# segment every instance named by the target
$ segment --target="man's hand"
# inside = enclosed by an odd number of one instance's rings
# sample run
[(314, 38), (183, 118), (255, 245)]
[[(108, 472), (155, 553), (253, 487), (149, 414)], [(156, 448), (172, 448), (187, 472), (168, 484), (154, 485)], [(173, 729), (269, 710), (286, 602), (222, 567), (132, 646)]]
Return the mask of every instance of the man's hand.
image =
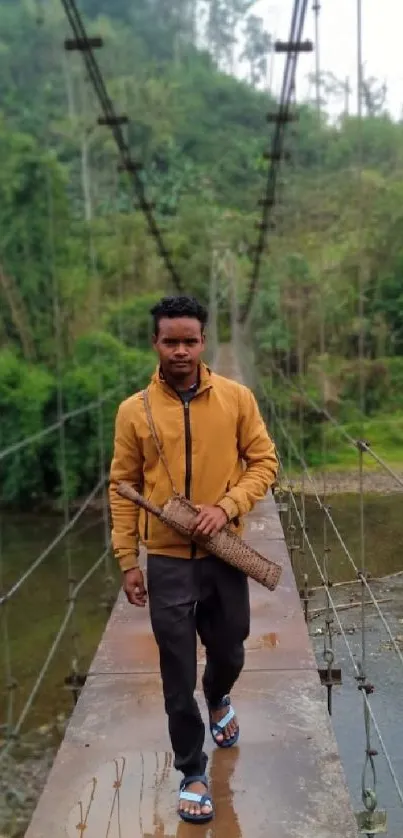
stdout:
[(138, 607), (145, 607), (147, 599), (147, 592), (144, 585), (144, 579), (142, 571), (138, 568), (136, 568), (125, 571), (124, 576), (123, 588), (130, 603)]
[(221, 531), (226, 524), (228, 524), (228, 519), (226, 514), (222, 508), (218, 506), (203, 505), (198, 507), (199, 513), (195, 521), (193, 532), (194, 534), (207, 536), (214, 535)]

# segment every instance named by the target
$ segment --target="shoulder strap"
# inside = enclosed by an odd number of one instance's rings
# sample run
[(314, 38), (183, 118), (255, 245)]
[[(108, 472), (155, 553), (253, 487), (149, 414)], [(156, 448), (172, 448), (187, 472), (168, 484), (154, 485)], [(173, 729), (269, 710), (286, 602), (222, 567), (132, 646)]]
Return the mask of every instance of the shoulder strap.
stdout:
[(150, 431), (157, 449), (159, 456), (168, 476), (171, 486), (173, 494), (178, 494), (169, 468), (167, 460), (160, 441), (157, 434), (150, 406), (148, 389), (144, 389), (142, 393), (146, 415), (146, 416)]

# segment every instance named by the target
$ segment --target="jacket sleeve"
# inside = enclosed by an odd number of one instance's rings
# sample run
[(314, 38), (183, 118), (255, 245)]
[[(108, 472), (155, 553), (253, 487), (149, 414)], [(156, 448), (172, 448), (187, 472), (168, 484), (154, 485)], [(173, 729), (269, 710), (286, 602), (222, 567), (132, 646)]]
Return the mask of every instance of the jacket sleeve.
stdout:
[(246, 465), (246, 469), (235, 486), (230, 489), (218, 505), (224, 510), (230, 520), (248, 513), (259, 500), (263, 499), (271, 485), (275, 482), (278, 469), (278, 463), (274, 444), (268, 433), (256, 400), (252, 392), (247, 387), (241, 387), (239, 395), (238, 448), (241, 457)]
[(142, 492), (143, 482), (143, 456), (140, 444), (132, 423), (129, 418), (128, 411), (132, 417), (133, 403), (122, 402), (118, 410), (115, 426), (114, 451), (110, 472), (109, 494), (112, 520), (112, 544), (115, 555), (122, 571), (138, 567), (139, 543), (139, 508), (131, 501), (121, 497), (117, 492), (117, 486), (120, 481), (128, 481), (138, 492)]

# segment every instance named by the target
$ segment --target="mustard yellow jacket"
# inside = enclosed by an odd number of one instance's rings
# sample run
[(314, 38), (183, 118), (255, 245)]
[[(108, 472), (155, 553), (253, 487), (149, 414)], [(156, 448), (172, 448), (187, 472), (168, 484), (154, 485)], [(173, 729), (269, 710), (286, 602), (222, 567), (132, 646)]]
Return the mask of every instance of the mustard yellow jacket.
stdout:
[[(241, 519), (264, 496), (276, 477), (278, 466), (274, 445), (268, 434), (254, 396), (247, 387), (213, 373), (203, 363), (200, 368), (200, 383), (196, 394), (187, 407), (156, 371), (149, 386), (149, 401), (157, 433), (167, 459), (175, 486), (195, 504), (219, 505), (224, 509), (235, 531), (241, 534), (243, 527)], [(121, 403), (117, 413), (113, 457), (110, 474), (110, 501), (112, 517), (112, 545), (122, 571), (138, 566), (139, 542), (143, 543), (149, 552), (186, 558), (203, 556), (207, 552), (191, 546), (190, 541), (117, 494), (117, 484), (122, 480), (127, 481), (157, 506), (162, 506), (172, 494), (171, 484), (159, 456), (148, 425), (141, 393), (137, 393)]]

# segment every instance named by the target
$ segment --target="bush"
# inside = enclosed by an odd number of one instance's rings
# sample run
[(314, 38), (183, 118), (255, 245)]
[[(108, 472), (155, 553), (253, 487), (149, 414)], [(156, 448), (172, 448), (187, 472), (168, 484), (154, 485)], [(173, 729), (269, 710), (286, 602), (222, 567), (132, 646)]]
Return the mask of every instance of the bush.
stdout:
[[(156, 364), (153, 352), (129, 349), (107, 333), (93, 333), (77, 341), (73, 357), (62, 378), (63, 409), (65, 413), (93, 404), (91, 408), (66, 420), (64, 428), (68, 495), (70, 501), (91, 490), (99, 478), (101, 469), (100, 451), (102, 440), (104, 449), (104, 468), (108, 473), (112, 449), (115, 416), (119, 402), (128, 395), (145, 387)], [(0, 356), (0, 387), (1, 449), (38, 433), (57, 420), (57, 387), (55, 379), (44, 369), (29, 364), (7, 351), (1, 351)], [(62, 456), (59, 431), (57, 427), (53, 432), (8, 456), (1, 464), (2, 502), (23, 506), (49, 498), (60, 498), (62, 490), (61, 466)]]
[[(26, 438), (40, 433), (47, 423), (46, 419), (47, 407), (54, 395), (55, 382), (50, 373), (40, 367), (29, 364), (8, 350), (2, 350), (0, 354), (0, 414), (1, 418), (0, 433), (0, 446), (2, 450)], [(43, 495), (47, 490), (46, 449), (55, 444), (58, 437), (56, 429), (52, 434), (41, 439), (37, 439), (23, 448), (11, 454), (1, 461), (1, 490), (3, 504), (15, 501), (23, 503)]]
[(112, 304), (104, 318), (104, 326), (111, 334), (129, 346), (141, 349), (146, 349), (150, 348), (153, 328), (152, 319), (150, 314), (150, 310), (159, 300), (163, 296), (162, 292), (137, 296), (127, 300), (122, 303), (116, 303)]
[(94, 333), (80, 339), (77, 343), (71, 367), (66, 372), (63, 382), (63, 390), (65, 398), (65, 410), (70, 411), (101, 399), (102, 404), (71, 419), (66, 427), (66, 444), (69, 493), (72, 498), (88, 492), (95, 485), (100, 474), (100, 444), (104, 445), (104, 466), (109, 470), (113, 441), (114, 424), (118, 403), (127, 396), (143, 388), (147, 383), (156, 363), (153, 353), (134, 349), (129, 349), (108, 333)]

